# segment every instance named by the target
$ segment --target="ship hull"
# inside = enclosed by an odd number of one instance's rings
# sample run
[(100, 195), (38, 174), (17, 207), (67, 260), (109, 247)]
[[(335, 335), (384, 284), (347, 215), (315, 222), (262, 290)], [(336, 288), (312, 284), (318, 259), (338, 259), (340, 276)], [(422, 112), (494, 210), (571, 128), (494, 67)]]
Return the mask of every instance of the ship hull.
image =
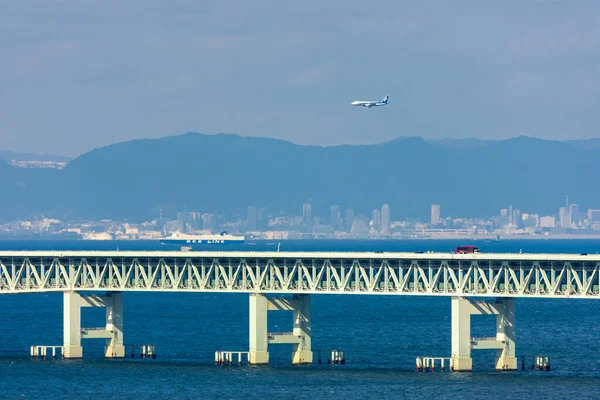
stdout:
[(216, 245), (243, 244), (245, 240), (237, 239), (161, 239), (160, 243), (164, 245), (178, 245), (182, 246), (199, 245)]

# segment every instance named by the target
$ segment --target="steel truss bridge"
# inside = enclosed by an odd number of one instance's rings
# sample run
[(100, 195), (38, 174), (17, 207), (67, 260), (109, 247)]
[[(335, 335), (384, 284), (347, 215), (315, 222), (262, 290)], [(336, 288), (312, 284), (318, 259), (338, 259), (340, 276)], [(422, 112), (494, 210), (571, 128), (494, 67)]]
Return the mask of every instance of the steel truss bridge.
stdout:
[(600, 299), (600, 255), (532, 254), (490, 254), (333, 252), (173, 252), (25, 251), (0, 251), (0, 294), (97, 291), (112, 292), (141, 291), (168, 292), (217, 292), (279, 294), (361, 294), (481, 297), (579, 298)]

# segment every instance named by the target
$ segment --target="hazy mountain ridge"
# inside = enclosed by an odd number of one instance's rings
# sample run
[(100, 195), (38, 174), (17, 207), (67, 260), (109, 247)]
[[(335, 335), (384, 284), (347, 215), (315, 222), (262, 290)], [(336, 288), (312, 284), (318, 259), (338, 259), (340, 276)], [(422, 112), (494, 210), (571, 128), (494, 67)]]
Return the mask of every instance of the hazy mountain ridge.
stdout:
[(267, 206), (271, 212), (301, 213), (301, 204), (311, 200), (316, 215), (328, 216), (329, 205), (339, 204), (342, 210), (349, 207), (366, 214), (383, 203), (390, 203), (393, 218), (416, 217), (427, 218), (431, 202), (441, 204), (443, 215), (466, 216), (486, 216), (510, 205), (528, 212), (555, 213), (568, 192), (571, 199), (585, 207), (600, 207), (600, 189), (595, 183), (600, 179), (600, 162), (589, 146), (523, 137), (497, 141), (429, 141), (416, 137), (406, 137), (375, 145), (318, 147), (297, 145), (282, 140), (236, 136), (231, 134), (207, 135), (189, 133), (158, 139), (144, 139), (115, 144), (93, 150), (73, 160), (61, 171), (30, 170), (13, 168), (0, 161), (0, 182), (13, 195), (0, 197), (0, 206), (6, 216), (24, 212), (42, 212), (64, 216), (142, 220), (157, 217), (159, 208), (171, 210), (183, 209), (230, 214), (238, 210), (244, 215), (247, 205)]
[(566, 144), (567, 143), (578, 148), (592, 150), (596, 150), (600, 149), (600, 139), (596, 138), (592, 139), (578, 140), (574, 140), (566, 141)]

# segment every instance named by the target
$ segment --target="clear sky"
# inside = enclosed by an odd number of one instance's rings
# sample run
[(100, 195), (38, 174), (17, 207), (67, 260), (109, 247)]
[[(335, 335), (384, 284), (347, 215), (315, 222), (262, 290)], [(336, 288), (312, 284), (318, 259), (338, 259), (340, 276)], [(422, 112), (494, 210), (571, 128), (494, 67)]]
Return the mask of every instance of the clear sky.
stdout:
[[(5, 0), (0, 2), (0, 149), (74, 155), (117, 141), (171, 135), (191, 131), (273, 137), (298, 143), (319, 145), (377, 143), (401, 136), (422, 136), (428, 138), (505, 138), (523, 135), (555, 139), (599, 137), (600, 115), (600, 1), (491, 1), (305, 0), (301, 1), (117, 0)], [(389, 93), (390, 105), (376, 109), (353, 108), (350, 101), (382, 98)]]

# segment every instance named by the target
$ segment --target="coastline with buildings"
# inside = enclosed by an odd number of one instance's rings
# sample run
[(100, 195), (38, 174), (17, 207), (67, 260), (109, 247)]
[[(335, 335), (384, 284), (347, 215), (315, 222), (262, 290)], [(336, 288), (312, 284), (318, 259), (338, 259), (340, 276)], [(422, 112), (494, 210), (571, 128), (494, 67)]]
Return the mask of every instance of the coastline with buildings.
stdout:
[(359, 239), (421, 240), (425, 239), (448, 240), (466, 239), (471, 240), (578, 239), (600, 239), (600, 209), (581, 210), (577, 204), (569, 204), (568, 197), (564, 206), (559, 208), (555, 215), (541, 215), (537, 213), (526, 213), (510, 206), (487, 218), (455, 218), (443, 215), (441, 204), (432, 204), (429, 221), (422, 221), (417, 219), (393, 220), (391, 207), (387, 203), (371, 211), (370, 217), (349, 207), (343, 211), (339, 205), (331, 205), (328, 215), (315, 215), (312, 203), (302, 204), (301, 215), (286, 215), (282, 213), (270, 213), (266, 207), (251, 206), (236, 215), (228, 217), (218, 213), (202, 213), (195, 211), (180, 211), (172, 218), (163, 217), (161, 209), (157, 219), (140, 223), (110, 220), (90, 221), (64, 221), (37, 215), (22, 219), (0, 223), (0, 239), (43, 239), (118, 240), (158, 240), (176, 232), (190, 234), (212, 234), (224, 231), (234, 234), (243, 234), (248, 240)]

